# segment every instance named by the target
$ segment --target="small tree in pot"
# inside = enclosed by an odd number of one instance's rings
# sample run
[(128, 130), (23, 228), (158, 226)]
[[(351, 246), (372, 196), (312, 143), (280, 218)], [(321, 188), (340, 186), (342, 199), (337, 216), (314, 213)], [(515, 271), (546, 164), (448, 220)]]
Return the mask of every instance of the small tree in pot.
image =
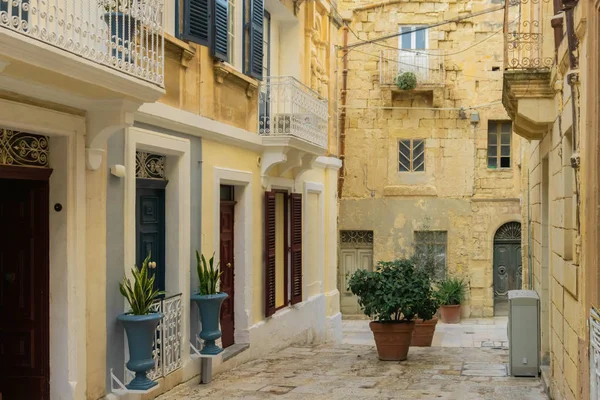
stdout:
[(389, 262), (378, 261), (375, 271), (357, 270), (349, 279), (349, 290), (358, 297), (358, 302), (364, 313), (375, 321), (370, 322), (370, 327), (373, 332), (380, 361), (399, 361), (406, 360), (414, 327), (414, 320), (418, 314), (424, 319), (431, 319), (434, 309), (426, 306), (432, 297), (432, 291), (429, 277), (425, 272), (416, 268), (411, 260), (400, 259)]
[(135, 373), (135, 377), (126, 387), (131, 390), (147, 390), (158, 384), (147, 377), (147, 372), (154, 368), (155, 364), (152, 353), (152, 347), (157, 325), (163, 317), (163, 313), (153, 312), (150, 307), (157, 298), (165, 293), (154, 288), (155, 276), (149, 272), (149, 268), (156, 268), (156, 262), (150, 262), (150, 253), (144, 261), (141, 270), (134, 266), (132, 273), (134, 280), (133, 284), (126, 276), (120, 286), (120, 292), (127, 300), (131, 308), (130, 312), (119, 315), (117, 319), (124, 326), (127, 336), (130, 357), (126, 367)]
[(448, 278), (438, 283), (437, 288), (436, 296), (440, 304), (440, 311), (442, 322), (447, 323), (456, 323), (460, 322), (461, 312), (461, 304), (465, 297), (467, 287), (465, 282), (463, 279), (455, 278)]
[(199, 335), (204, 342), (204, 345), (200, 353), (208, 355), (216, 355), (224, 350), (216, 345), (215, 341), (221, 337), (220, 324), (220, 312), (223, 301), (228, 297), (227, 293), (219, 292), (220, 284), (220, 277), (223, 273), (219, 269), (219, 265), (214, 266), (214, 253), (208, 263), (203, 255), (201, 256), (196, 250), (197, 270), (199, 281), (199, 290), (197, 294), (192, 294), (191, 298), (198, 306), (202, 329)]

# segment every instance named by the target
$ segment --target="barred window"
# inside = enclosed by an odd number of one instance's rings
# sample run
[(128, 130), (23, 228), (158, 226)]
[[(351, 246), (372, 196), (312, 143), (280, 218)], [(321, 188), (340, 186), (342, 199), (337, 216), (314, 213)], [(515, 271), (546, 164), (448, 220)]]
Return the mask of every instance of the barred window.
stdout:
[(399, 141), (399, 172), (423, 172), (425, 169), (425, 141), (422, 139), (408, 139)]
[(415, 255), (416, 261), (422, 265), (429, 272), (433, 279), (440, 280), (446, 278), (447, 262), (447, 231), (415, 231)]

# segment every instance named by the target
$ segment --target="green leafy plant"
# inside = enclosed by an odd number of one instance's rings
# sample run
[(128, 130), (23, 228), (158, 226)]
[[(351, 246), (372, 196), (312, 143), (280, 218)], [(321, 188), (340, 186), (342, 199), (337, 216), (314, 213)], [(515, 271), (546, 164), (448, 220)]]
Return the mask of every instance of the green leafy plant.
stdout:
[(217, 294), (218, 292), (220, 282), (220, 278), (223, 272), (219, 270), (219, 263), (215, 268), (214, 263), (214, 253), (207, 264), (206, 258), (196, 250), (197, 270), (199, 281), (199, 295), (208, 295)]
[(411, 321), (418, 317), (427, 320), (431, 319), (437, 308), (437, 304), (434, 295), (430, 279), (426, 272), (415, 267), (414, 263), (408, 259), (398, 259), (393, 261), (378, 261), (375, 271), (358, 270), (350, 277), (348, 285), (350, 291), (358, 297), (358, 302), (364, 313), (376, 321), (383, 322), (404, 322)]
[(132, 274), (134, 279), (133, 283), (125, 276), (120, 286), (120, 292), (127, 300), (131, 309), (130, 313), (134, 315), (148, 315), (153, 302), (160, 296), (165, 294), (165, 291), (160, 291), (154, 288), (155, 275), (150, 273), (149, 269), (155, 269), (157, 264), (149, 262), (151, 255), (149, 253), (143, 262), (141, 270), (136, 265), (132, 270)]
[(454, 278), (448, 278), (437, 283), (437, 288), (436, 295), (438, 302), (442, 305), (460, 305), (464, 299), (466, 294), (467, 285), (464, 279)]
[(411, 90), (416, 88), (417, 84), (417, 78), (414, 72), (405, 72), (400, 74), (399, 74), (396, 79), (396, 85), (402, 90)]

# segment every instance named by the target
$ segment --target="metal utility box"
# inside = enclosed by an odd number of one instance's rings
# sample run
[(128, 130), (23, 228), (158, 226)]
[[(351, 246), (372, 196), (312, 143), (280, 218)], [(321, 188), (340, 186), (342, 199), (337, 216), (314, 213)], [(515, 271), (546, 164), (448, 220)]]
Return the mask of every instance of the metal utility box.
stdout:
[(509, 370), (511, 376), (515, 376), (538, 377), (540, 370), (540, 302), (539, 297), (535, 291), (529, 290), (512, 290), (508, 292), (509, 308), (508, 330), (509, 350)]

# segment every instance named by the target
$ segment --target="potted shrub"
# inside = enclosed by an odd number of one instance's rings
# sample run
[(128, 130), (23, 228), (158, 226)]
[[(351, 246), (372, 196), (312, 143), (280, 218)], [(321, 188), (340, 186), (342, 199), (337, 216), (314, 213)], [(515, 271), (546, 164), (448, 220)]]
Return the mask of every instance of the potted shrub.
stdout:
[(414, 72), (405, 72), (400, 74), (396, 77), (396, 84), (399, 89), (404, 90), (412, 90), (416, 88), (417, 84), (417, 78)]
[(219, 265), (214, 266), (214, 253), (208, 263), (203, 255), (201, 256), (196, 250), (197, 270), (199, 281), (199, 290), (197, 294), (191, 295), (191, 300), (197, 303), (202, 329), (199, 335), (204, 344), (200, 354), (214, 355), (218, 354), (224, 350), (216, 345), (215, 341), (221, 337), (220, 325), (220, 312), (222, 303), (228, 296), (226, 293), (218, 292), (220, 284), (220, 277), (222, 273), (219, 269)]
[(129, 63), (129, 47), (135, 35), (136, 20), (135, 18), (134, 7), (132, 7), (132, 0), (104, 0), (99, 4), (105, 11), (102, 18), (110, 30), (109, 44), (112, 50), (112, 56)]
[(146, 373), (155, 367), (152, 348), (157, 325), (164, 316), (160, 313), (151, 311), (151, 306), (155, 299), (165, 293), (154, 288), (155, 276), (149, 272), (149, 268), (156, 268), (155, 263), (150, 263), (150, 253), (144, 261), (141, 270), (137, 266), (132, 269), (133, 283), (126, 277), (120, 285), (120, 292), (127, 300), (131, 310), (117, 317), (125, 329), (127, 337), (130, 357), (126, 367), (135, 373), (135, 377), (126, 387), (131, 390), (147, 390), (158, 384), (148, 378)]
[(464, 299), (466, 291), (466, 284), (463, 279), (455, 278), (449, 278), (438, 282), (436, 295), (440, 304), (440, 311), (442, 322), (447, 323), (456, 323), (460, 322), (461, 314), (461, 304)]
[(379, 359), (385, 361), (399, 361), (406, 360), (414, 327), (414, 320), (419, 313), (423, 319), (431, 319), (432, 308), (423, 306), (433, 296), (429, 278), (425, 272), (416, 268), (410, 260), (400, 259), (389, 262), (378, 261), (375, 271), (358, 270), (350, 277), (348, 285), (351, 292), (358, 297), (358, 303), (365, 314), (374, 320), (369, 324), (376, 343)]
[(431, 347), (438, 319), (435, 315), (439, 306), (437, 299), (431, 290), (429, 298), (424, 300), (417, 313), (418, 318), (415, 321), (415, 327), (413, 331), (411, 342), (411, 346), (420, 347)]

